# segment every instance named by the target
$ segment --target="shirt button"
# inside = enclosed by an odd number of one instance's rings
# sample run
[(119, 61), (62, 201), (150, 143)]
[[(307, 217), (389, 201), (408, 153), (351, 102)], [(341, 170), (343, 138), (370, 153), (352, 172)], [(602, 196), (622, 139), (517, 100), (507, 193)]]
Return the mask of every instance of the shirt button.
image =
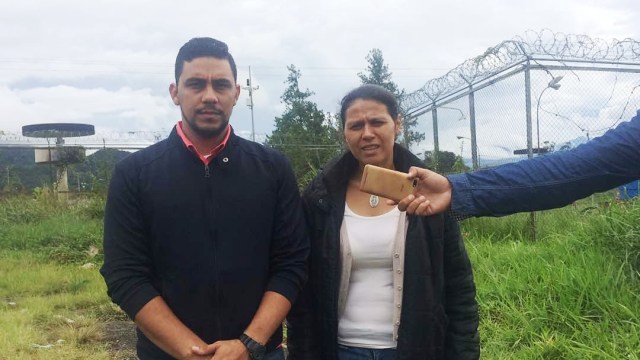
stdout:
[(225, 157), (221, 160), (225, 163), (227, 163), (229, 160), (229, 158), (227, 157)]
[(394, 256), (395, 258), (399, 258), (399, 254), (397, 253), (395, 253)]
[(401, 304), (397, 304), (396, 306), (397, 308), (401, 308)]
[(399, 274), (403, 273), (402, 272), (402, 270), (398, 269), (397, 272)]
[(400, 325), (400, 321), (398, 321), (394, 324), (397, 326), (399, 326)]
[(398, 291), (402, 291), (402, 286), (398, 286), (397, 289)]

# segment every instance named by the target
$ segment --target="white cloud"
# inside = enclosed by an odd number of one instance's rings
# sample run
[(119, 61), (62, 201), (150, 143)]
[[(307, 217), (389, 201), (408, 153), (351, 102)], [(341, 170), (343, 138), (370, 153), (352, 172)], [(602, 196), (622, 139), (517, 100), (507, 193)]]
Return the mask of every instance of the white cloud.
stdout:
[(122, 88), (116, 91), (109, 91), (100, 88), (90, 89), (80, 89), (62, 85), (51, 87), (12, 91), (6, 88), (1, 89), (2, 100), (0, 110), (0, 118), (11, 121), (3, 122), (3, 128), (12, 131), (18, 131), (21, 126), (34, 123), (66, 122), (75, 123), (90, 123), (98, 127), (106, 129), (118, 129), (124, 131), (149, 130), (170, 127), (178, 118), (177, 111), (167, 97), (152, 96), (149, 89), (140, 89)]
[[(254, 82), (261, 87), (254, 94), (254, 120), (257, 134), (271, 132), (274, 117), (283, 112), (280, 96), (284, 90), (288, 64), (295, 64), (302, 72), (301, 85), (316, 92), (313, 98), (324, 111), (336, 111), (340, 99), (349, 89), (358, 85), (357, 73), (366, 67), (365, 55), (374, 47), (382, 50), (399, 86), (409, 91), (416, 90), (431, 78), (441, 76), (455, 66), (504, 40), (523, 34), (527, 30), (548, 28), (554, 31), (607, 39), (640, 38), (637, 21), (640, 11), (633, 0), (588, 2), (543, 0), (525, 3), (505, 0), (474, 1), (464, 0), (427, 2), (416, 0), (378, 1), (275, 1), (241, 0), (230, 2), (193, 1), (178, 3), (170, 0), (116, 1), (50, 1), (24, 0), (2, 8), (0, 40), (0, 129), (16, 129), (28, 123), (59, 121), (92, 123), (100, 129), (127, 131), (168, 128), (177, 120), (179, 113), (169, 100), (166, 89), (173, 77), (173, 64), (178, 48), (192, 36), (212, 36), (227, 42), (239, 65), (239, 82), (243, 85), (250, 65)], [(231, 121), (238, 131), (251, 131), (251, 117), (244, 90)], [(455, 138), (441, 144), (455, 150), (460, 145)]]

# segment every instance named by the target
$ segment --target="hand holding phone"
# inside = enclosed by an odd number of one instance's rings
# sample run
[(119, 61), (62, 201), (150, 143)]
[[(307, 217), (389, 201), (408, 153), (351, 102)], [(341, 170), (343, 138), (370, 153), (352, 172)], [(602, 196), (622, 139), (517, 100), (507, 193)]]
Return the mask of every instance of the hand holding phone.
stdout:
[(364, 168), (359, 190), (372, 194), (384, 197), (392, 200), (398, 202), (413, 193), (417, 180), (410, 180), (408, 174), (401, 172), (367, 164)]

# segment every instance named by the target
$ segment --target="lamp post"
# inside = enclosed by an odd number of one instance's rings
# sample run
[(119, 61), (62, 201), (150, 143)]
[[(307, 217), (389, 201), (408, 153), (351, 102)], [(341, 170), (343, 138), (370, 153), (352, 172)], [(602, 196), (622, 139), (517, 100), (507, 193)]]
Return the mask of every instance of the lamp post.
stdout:
[(463, 147), (464, 139), (470, 140), (472, 148), (472, 159), (473, 169), (476, 170), (480, 167), (479, 157), (480, 157), (477, 145), (476, 143), (475, 148), (474, 150), (474, 143), (472, 139), (468, 137), (464, 136), (457, 136), (455, 137), (459, 140), (463, 140), (461, 147), (461, 158), (462, 156), (462, 151)]
[(562, 80), (563, 76), (561, 74), (560, 76), (554, 77), (551, 80), (547, 85), (541, 92), (537, 99), (536, 117), (537, 139), (537, 153), (540, 154), (540, 141), (539, 112), (541, 99), (546, 90), (552, 88), (550, 89), (558, 90), (562, 85), (558, 83)]
[(439, 106), (438, 108), (454, 110), (458, 111), (460, 114), (460, 118), (457, 120), (461, 120), (466, 119), (466, 116), (462, 110), (458, 108), (452, 107), (443, 106)]
[[(541, 153), (540, 149), (539, 120), (539, 112), (541, 99), (546, 90), (550, 88), (555, 90), (559, 89), (561, 85), (558, 83), (562, 80), (563, 76), (554, 77), (549, 73), (552, 78), (547, 85), (541, 92), (537, 99), (536, 112), (537, 143), (537, 147), (535, 152), (539, 155)], [(536, 229), (536, 217), (535, 212), (530, 212), (529, 223), (530, 236), (533, 241), (535, 241), (537, 236)]]
[(247, 86), (243, 87), (242, 88), (249, 91), (249, 95), (247, 99), (247, 105), (250, 109), (251, 111), (252, 139), (255, 143), (255, 130), (254, 123), (253, 100), (253, 91), (259, 89), (259, 85), (254, 87), (253, 88), (252, 83), (251, 70), (249, 65), (249, 77), (246, 82)]
[(456, 136), (458, 140), (463, 140), (461, 141), (460, 152), (460, 156), (462, 159), (463, 155), (464, 141), (464, 139), (468, 139), (468, 138), (461, 136)]

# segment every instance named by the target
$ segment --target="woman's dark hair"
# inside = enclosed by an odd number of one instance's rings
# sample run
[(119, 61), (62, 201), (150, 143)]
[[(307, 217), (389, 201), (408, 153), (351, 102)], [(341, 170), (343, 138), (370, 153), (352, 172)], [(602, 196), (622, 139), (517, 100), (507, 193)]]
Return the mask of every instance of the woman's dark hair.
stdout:
[(196, 58), (203, 57), (213, 57), (219, 59), (227, 60), (229, 62), (235, 81), (237, 81), (237, 68), (234, 59), (230, 53), (229, 53), (227, 44), (221, 41), (212, 38), (204, 37), (191, 39), (181, 47), (178, 53), (175, 64), (175, 80), (177, 85), (184, 66), (184, 62), (189, 62)]
[(399, 111), (399, 106), (396, 98), (394, 94), (388, 90), (378, 85), (370, 84), (366, 84), (352, 90), (344, 96), (341, 102), (340, 118), (342, 125), (344, 128), (346, 112), (354, 101), (359, 99), (366, 100), (371, 100), (379, 102), (385, 105), (388, 112), (394, 121), (398, 117)]

